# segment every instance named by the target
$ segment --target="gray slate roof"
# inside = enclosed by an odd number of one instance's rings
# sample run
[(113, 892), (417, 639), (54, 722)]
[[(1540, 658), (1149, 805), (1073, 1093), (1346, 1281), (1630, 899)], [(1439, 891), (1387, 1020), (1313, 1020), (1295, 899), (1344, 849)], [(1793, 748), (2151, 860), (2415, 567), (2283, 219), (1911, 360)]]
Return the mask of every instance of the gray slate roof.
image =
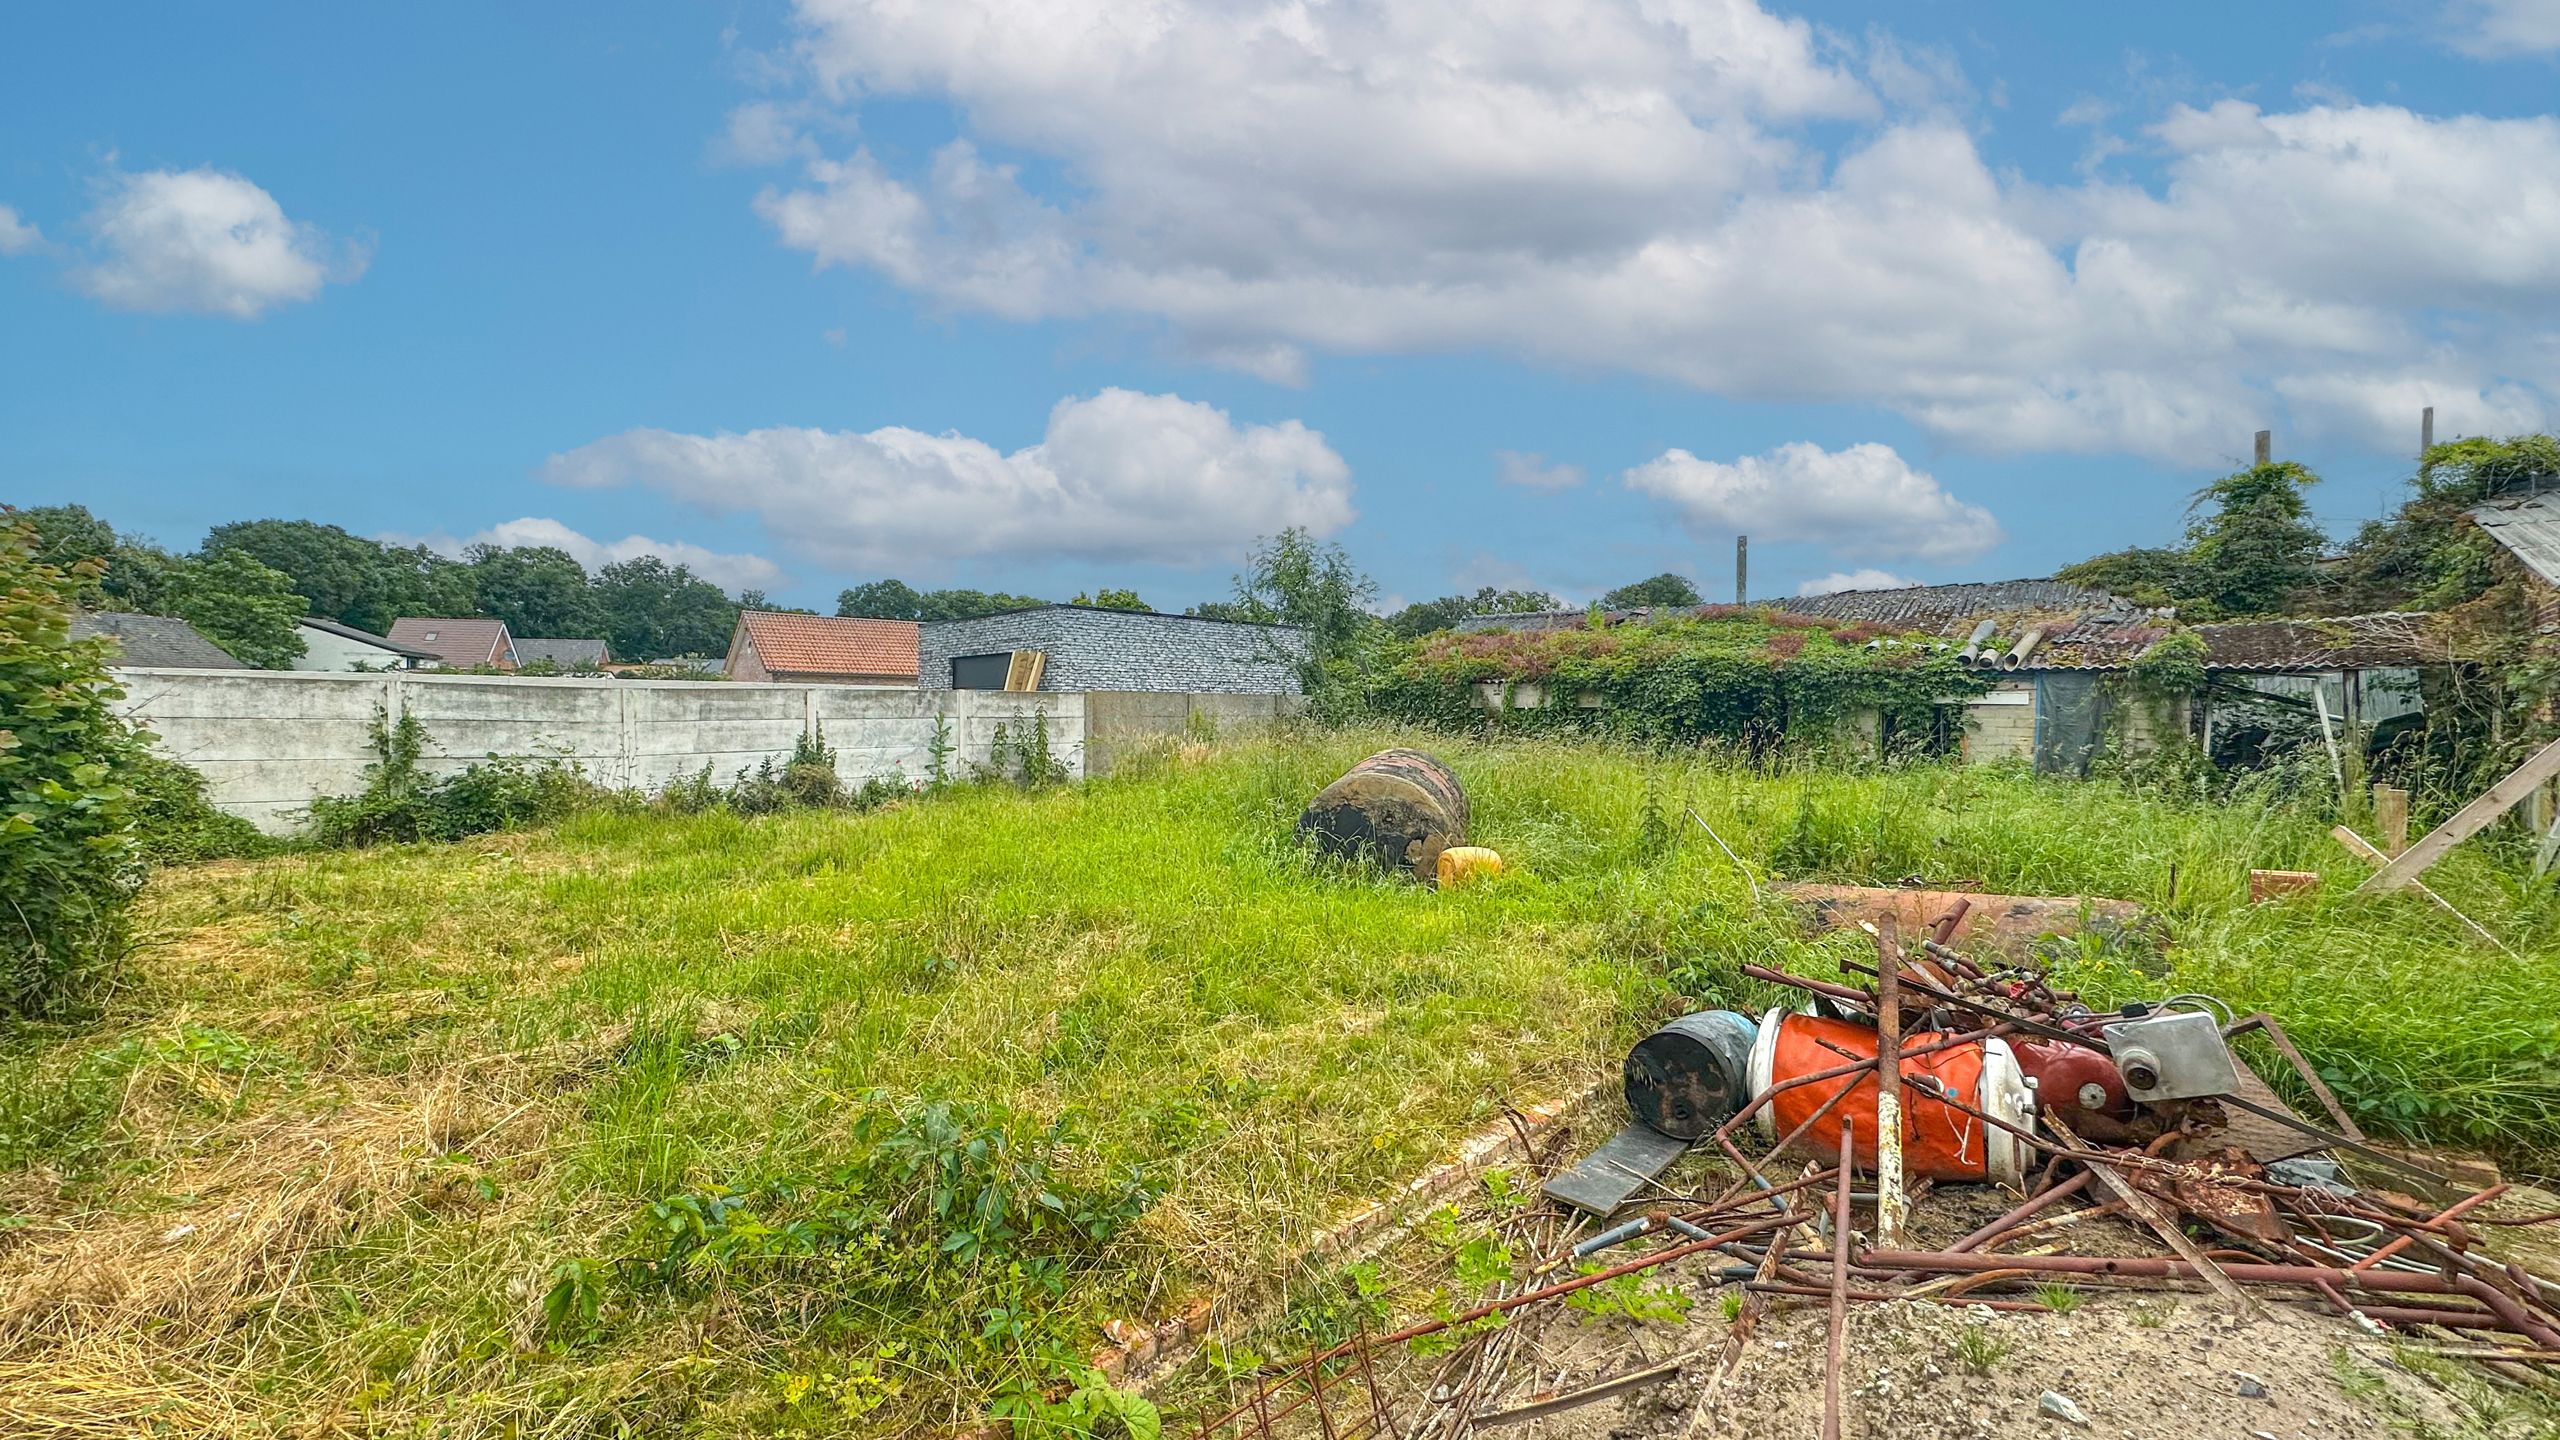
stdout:
[(2135, 608), (2110, 593), (2057, 580), (2032, 578), (2006, 581), (1843, 591), (1824, 595), (1775, 599), (1763, 603), (1776, 610), (1840, 620), (1865, 621), (1907, 630), (1935, 629), (1957, 622), (2016, 612), (2043, 611), (2109, 612)]
[(549, 638), (517, 638), (513, 643), (518, 666), (528, 666), (547, 661), (565, 669), (596, 668), (606, 662), (607, 642), (599, 639)]
[(2544, 493), (2494, 499), (2469, 510), (2470, 518), (2546, 582), (2560, 586), (2560, 494)]
[(131, 667), (219, 669), (254, 669), (227, 653), (181, 619), (119, 612), (101, 612), (75, 615), (70, 629), (73, 639), (104, 637), (114, 641), (117, 651), (112, 664)]

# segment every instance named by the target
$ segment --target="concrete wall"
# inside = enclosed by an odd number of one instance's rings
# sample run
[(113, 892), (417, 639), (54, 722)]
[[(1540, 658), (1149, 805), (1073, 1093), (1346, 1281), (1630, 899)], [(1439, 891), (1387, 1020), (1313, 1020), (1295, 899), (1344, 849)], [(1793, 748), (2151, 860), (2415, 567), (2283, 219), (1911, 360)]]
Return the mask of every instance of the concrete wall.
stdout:
[(2005, 680), (1984, 695), (1971, 698), (1965, 706), (1964, 758), (1973, 764), (2005, 759), (2033, 760), (2036, 710), (2033, 682), (2026, 680)]
[[(429, 770), (445, 774), (490, 757), (565, 761), (603, 785), (652, 791), (708, 765), (723, 784), (768, 759), (785, 760), (806, 728), (816, 725), (837, 752), (840, 773), (849, 784), (880, 776), (919, 782), (929, 774), (936, 719), (949, 721), (955, 775), (987, 761), (999, 725), (1020, 727), (1046, 712), (1052, 751), (1078, 776), (1085, 770), (1087, 696), (1079, 694), (1016, 694), (816, 685), (674, 682), (463, 675), (123, 669), (121, 710), (158, 736), (165, 752), (205, 773), (214, 803), (277, 834), (295, 829), (312, 798), (357, 792), (373, 758), (368, 732), (377, 713), (417, 717), (426, 732)], [(1153, 722), (1179, 734), (1187, 719), (1105, 705), (1116, 742), (1124, 744)], [(1234, 697), (1203, 697), (1211, 710)]]
[[(1304, 697), (1293, 695), (1213, 694), (1184, 695), (1155, 692), (1096, 692), (1083, 693), (1085, 725), (1085, 766), (1089, 775), (1106, 775), (1128, 751), (1166, 736), (1198, 736), (1204, 739), (1269, 725), (1299, 713), (1304, 709)], [(943, 692), (947, 694), (991, 694), (1000, 692)]]
[(930, 690), (950, 687), (952, 658), (1024, 650), (1039, 650), (1048, 656), (1040, 688), (1045, 691), (1284, 694), (1299, 690), (1297, 667), (1305, 653), (1305, 632), (1289, 627), (1251, 625), (1192, 617), (1072, 606), (1050, 606), (967, 620), (932, 622), (921, 626), (918, 684)]

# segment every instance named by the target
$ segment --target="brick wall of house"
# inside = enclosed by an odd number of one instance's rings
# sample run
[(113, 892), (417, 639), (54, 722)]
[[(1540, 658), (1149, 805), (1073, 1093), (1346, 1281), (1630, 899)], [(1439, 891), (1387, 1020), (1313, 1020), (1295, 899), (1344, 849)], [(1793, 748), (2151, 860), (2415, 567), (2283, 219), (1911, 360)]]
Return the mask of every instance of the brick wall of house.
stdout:
[(1306, 652), (1305, 632), (1288, 627), (1250, 625), (1188, 617), (1071, 606), (1054, 606), (968, 620), (925, 623), (921, 628), (918, 684), (925, 689), (950, 689), (953, 658), (1031, 649), (1047, 654), (1040, 688), (1045, 691), (1106, 691), (1205, 694), (1296, 694), (1300, 688), (1297, 666)]

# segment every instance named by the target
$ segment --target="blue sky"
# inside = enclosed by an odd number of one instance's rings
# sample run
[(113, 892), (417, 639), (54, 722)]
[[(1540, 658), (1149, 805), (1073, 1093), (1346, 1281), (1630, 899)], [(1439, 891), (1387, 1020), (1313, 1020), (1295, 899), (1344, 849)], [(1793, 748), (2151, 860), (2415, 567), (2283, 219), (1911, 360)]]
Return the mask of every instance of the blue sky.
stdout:
[(1698, 0), (1278, 5), (1261, 0), (956, 0), (930, 7), (810, 0), (800, 4), (205, 8), (16, 7), (0, 27), (0, 501), (85, 503), (116, 524), (183, 547), (220, 521), (283, 514), (401, 538), (561, 540), (594, 559), (650, 547), (803, 604), (875, 575), (1051, 595), (1126, 583), (1167, 609), (1218, 593), (1252, 537), (1297, 522), (1340, 540), (1393, 598), (1527, 582), (1576, 598), (1669, 567), (1728, 591), (1734, 530), (1752, 532), (1756, 594), (1846, 578), (1999, 579), (2174, 535), (2187, 494), (2244, 455), (2256, 427), (2328, 477), (2318, 501), (2336, 529), (2381, 510), (2406, 470), (2422, 402), (2446, 434), (2548, 427), (2560, 388), (2560, 0), (2385, 6), (1794, 5)]

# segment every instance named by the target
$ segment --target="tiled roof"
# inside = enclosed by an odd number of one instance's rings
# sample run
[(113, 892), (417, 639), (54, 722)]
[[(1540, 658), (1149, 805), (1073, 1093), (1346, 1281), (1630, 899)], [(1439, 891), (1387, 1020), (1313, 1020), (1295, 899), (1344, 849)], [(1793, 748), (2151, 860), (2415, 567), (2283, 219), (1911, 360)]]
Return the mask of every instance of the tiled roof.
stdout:
[(319, 617), (305, 617), (295, 623), (300, 627), (305, 627), (341, 638), (393, 652), (415, 659), (431, 659), (440, 658), (432, 652), (399, 644), (386, 637), (335, 621)]
[(882, 678), (912, 681), (918, 675), (919, 628), (915, 622), (746, 611), (739, 620), (765, 669), (773, 674)]
[(252, 669), (204, 637), (183, 619), (118, 612), (76, 614), (69, 629), (73, 639), (109, 638), (118, 652), (110, 663), (121, 666), (214, 669)]
[(451, 666), (470, 667), (499, 664), (507, 658), (508, 633), (503, 621), (480, 617), (401, 617), (394, 620), (387, 637), (397, 643), (430, 653)]
[(608, 653), (607, 641), (598, 639), (549, 638), (517, 638), (514, 642), (516, 658), (521, 667), (549, 661), (565, 669), (590, 668), (601, 666), (606, 661)]
[(2560, 494), (2544, 493), (2490, 500), (2468, 511), (2469, 517), (2545, 581), (2560, 586)]

